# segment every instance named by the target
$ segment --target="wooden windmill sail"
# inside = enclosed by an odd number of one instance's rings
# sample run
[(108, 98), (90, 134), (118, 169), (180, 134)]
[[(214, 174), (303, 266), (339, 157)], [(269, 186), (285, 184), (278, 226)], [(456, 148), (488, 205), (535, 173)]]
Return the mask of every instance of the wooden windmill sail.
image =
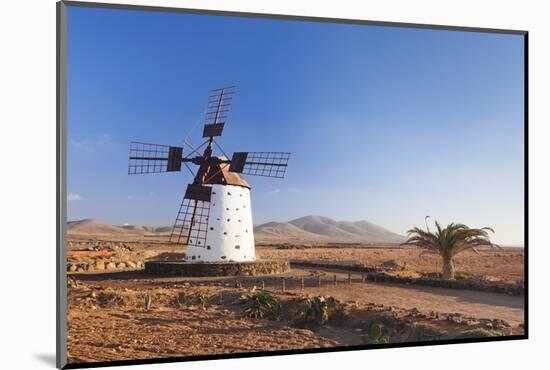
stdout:
[[(129, 174), (144, 174), (181, 171), (183, 163), (194, 176), (193, 182), (188, 184), (171, 233), (170, 242), (187, 246), (186, 259), (191, 262), (250, 261), (255, 260), (255, 253), (252, 217), (250, 203), (250, 186), (240, 174), (280, 178), (284, 178), (290, 156), (289, 152), (234, 152), (230, 160), (214, 138), (222, 135), (235, 91), (235, 87), (227, 87), (211, 91), (206, 111), (203, 130), (204, 141), (197, 147), (189, 145), (190, 153), (185, 156), (181, 147), (135, 142), (130, 142)], [(196, 174), (191, 170), (190, 165), (199, 166)], [(219, 156), (214, 155), (214, 146), (222, 152)]]

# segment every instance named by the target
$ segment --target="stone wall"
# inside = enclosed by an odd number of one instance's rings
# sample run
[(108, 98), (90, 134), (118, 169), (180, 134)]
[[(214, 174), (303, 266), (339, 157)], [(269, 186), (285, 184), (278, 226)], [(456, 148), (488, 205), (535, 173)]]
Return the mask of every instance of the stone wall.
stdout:
[(263, 261), (245, 262), (204, 263), (192, 263), (180, 261), (149, 261), (145, 263), (145, 271), (151, 274), (160, 275), (195, 276), (195, 277), (216, 276), (249, 276), (279, 274), (290, 270), (290, 265), (289, 261), (283, 260), (261, 260)]
[(98, 261), (76, 262), (67, 262), (67, 272), (105, 271), (122, 270), (127, 270), (144, 269), (144, 261), (110, 261), (96, 260)]
[(524, 284), (517, 283), (494, 282), (474, 278), (466, 280), (449, 280), (434, 278), (415, 278), (392, 275), (379, 269), (365, 266), (360, 264), (351, 264), (332, 262), (316, 262), (295, 260), (290, 263), (296, 266), (325, 268), (359, 272), (364, 274), (366, 280), (376, 282), (403, 284), (408, 284), (438, 287), (450, 289), (467, 289), (487, 292), (500, 293), (517, 296), (524, 296)]

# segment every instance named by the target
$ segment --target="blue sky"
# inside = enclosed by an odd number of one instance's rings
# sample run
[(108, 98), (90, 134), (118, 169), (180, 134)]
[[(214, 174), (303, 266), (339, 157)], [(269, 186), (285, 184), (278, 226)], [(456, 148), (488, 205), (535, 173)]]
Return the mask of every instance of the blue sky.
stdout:
[(340, 220), (365, 219), (400, 233), (415, 225), (423, 225), (425, 215), (445, 222), (462, 222), (472, 226), (491, 226), (496, 229), (495, 242), (523, 244), (524, 181), (523, 128), (523, 36), (244, 18), (69, 7), (68, 20), (68, 220), (92, 218), (114, 223), (161, 225), (172, 224), (190, 176), (189, 172), (134, 176), (127, 175), (129, 140), (181, 146), (186, 136), (196, 145), (200, 140), (202, 117), (210, 89), (236, 84), (237, 91), (223, 137), (219, 141), (225, 151), (291, 151), (292, 156), (285, 180), (250, 176), (254, 222), (283, 221), (314, 213)]

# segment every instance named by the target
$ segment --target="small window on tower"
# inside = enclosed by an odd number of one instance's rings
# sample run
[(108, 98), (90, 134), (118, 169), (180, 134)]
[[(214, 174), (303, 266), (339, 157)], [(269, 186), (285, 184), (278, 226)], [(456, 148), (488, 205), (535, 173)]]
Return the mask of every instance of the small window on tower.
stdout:
[(240, 249), (240, 245), (236, 245), (235, 248), (236, 249)]
[(227, 192), (227, 195), (231, 196), (232, 194), (229, 192)]
[(231, 209), (227, 208), (225, 209), (228, 211)]
[(191, 257), (193, 261), (194, 260), (197, 258), (194, 256)]
[(209, 244), (206, 248), (208, 249), (206, 250), (210, 250), (211, 248), (211, 247)]
[(212, 192), (213, 195), (217, 194), (215, 193), (217, 192)]
[(210, 230), (214, 230), (214, 228), (212, 227), (210, 227)]
[(221, 256), (221, 259), (226, 259), (228, 257), (224, 256)]
[(227, 235), (227, 232), (225, 232), (222, 234)]
[(236, 208), (236, 211), (240, 210), (238, 209), (240, 208)]
[(240, 218), (238, 221), (239, 222), (241, 222)]
[(227, 222), (230, 222), (230, 219), (228, 217)]

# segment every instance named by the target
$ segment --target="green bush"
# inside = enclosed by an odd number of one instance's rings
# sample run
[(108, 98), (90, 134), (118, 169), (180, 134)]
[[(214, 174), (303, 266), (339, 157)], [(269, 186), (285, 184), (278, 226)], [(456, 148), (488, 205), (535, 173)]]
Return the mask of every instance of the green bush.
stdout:
[(389, 343), (389, 336), (387, 335), (383, 335), (383, 324), (373, 323), (370, 328), (369, 333), (368, 335), (363, 335), (361, 338), (364, 344), (384, 344)]
[(306, 321), (311, 319), (315, 320), (319, 324), (323, 325), (327, 323), (329, 319), (329, 310), (334, 309), (338, 306), (338, 301), (332, 297), (314, 296), (316, 297), (311, 297), (306, 300), (306, 303), (302, 311), (302, 318)]
[(280, 302), (276, 296), (266, 291), (261, 291), (251, 295), (247, 296), (245, 303), (249, 306), (244, 310), (245, 315), (252, 318), (261, 318), (276, 319), (278, 315), (281, 308)]
[(205, 293), (201, 292), (197, 292), (195, 295), (195, 304), (200, 304), (202, 307), (203, 309), (209, 303), (210, 297)]

